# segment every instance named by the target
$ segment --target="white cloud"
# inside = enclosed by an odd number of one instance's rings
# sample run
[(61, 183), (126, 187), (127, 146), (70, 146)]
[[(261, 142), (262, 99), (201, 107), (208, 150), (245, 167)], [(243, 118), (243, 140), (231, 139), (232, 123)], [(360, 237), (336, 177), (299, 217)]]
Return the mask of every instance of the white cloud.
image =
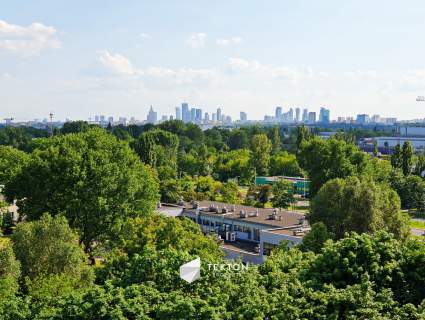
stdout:
[(228, 67), (229, 71), (234, 72), (255, 72), (261, 69), (263, 67), (262, 66), (258, 61), (254, 60), (247, 60), (239, 58), (230, 58), (229, 60)]
[(186, 44), (192, 48), (196, 48), (195, 49), (204, 47), (205, 46), (206, 38), (206, 34), (204, 33), (192, 33), (188, 38), (186, 41)]
[(112, 54), (107, 51), (101, 51), (98, 59), (101, 64), (105, 67), (112, 73), (117, 75), (128, 76), (136, 75), (141, 72), (133, 67), (133, 66), (129, 59), (124, 56), (120, 54)]
[(45, 49), (55, 49), (60, 48), (60, 41), (55, 37), (57, 30), (51, 26), (46, 26), (41, 23), (35, 22), (26, 27), (7, 23), (6, 21), (0, 20), (0, 50), (4, 50), (18, 53), (26, 56), (38, 54)]
[(216, 42), (217, 45), (220, 46), (237, 45), (242, 43), (243, 41), (244, 40), (240, 37), (231, 37), (233, 38), (221, 39), (217, 39)]
[(148, 40), (152, 39), (152, 36), (150, 34), (146, 33), (141, 33), (140, 36), (143, 40)]
[(369, 80), (373, 80), (378, 78), (379, 76), (376, 70), (356, 70), (354, 71), (347, 72), (347, 74), (350, 78), (354, 79)]
[(209, 69), (199, 69), (183, 68), (175, 69), (159, 67), (150, 67), (144, 71), (144, 76), (150, 80), (146, 81), (154, 80), (156, 85), (194, 85), (196, 86), (209, 84), (213, 80), (216, 75), (215, 70)]

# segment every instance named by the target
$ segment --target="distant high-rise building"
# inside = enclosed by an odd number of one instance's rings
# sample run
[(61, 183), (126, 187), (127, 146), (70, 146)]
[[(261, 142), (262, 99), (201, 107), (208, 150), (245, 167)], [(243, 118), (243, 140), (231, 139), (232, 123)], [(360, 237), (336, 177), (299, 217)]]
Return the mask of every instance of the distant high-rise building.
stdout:
[(201, 123), (202, 121), (202, 109), (199, 109), (199, 108), (195, 110), (195, 122), (197, 123)]
[(242, 111), (241, 113), (240, 111), (240, 121), (247, 121), (247, 113)]
[(191, 108), (190, 113), (190, 120), (191, 122), (195, 122), (196, 114), (196, 110), (195, 108)]
[(296, 114), (295, 119), (295, 120), (297, 123), (300, 122), (300, 110), (301, 112), (300, 108), (297, 107), (295, 111)]
[(215, 122), (217, 121), (217, 118), (216, 113), (212, 113), (212, 121)]
[(168, 116), (166, 115), (162, 115), (161, 120), (163, 122), (168, 121)]
[[(124, 127), (127, 123), (127, 118), (123, 117), (119, 117), (119, 123), (120, 125), (124, 125)], [(109, 122), (109, 119), (114, 120), (110, 118), (112, 118), (111, 116), (108, 120)], [(112, 123), (111, 121), (110, 123)]]
[(291, 109), (288, 111), (288, 122), (293, 122), (294, 116), (294, 112), (293, 108), (289, 108)]
[(330, 121), (330, 110), (323, 107), (321, 108), (320, 109), (319, 118), (319, 122), (324, 123), (329, 123)]
[(108, 123), (113, 124), (114, 123), (114, 119), (111, 115), (109, 118), (108, 116)]
[(190, 113), (188, 103), (182, 103), (181, 110), (182, 114), (182, 118), (183, 122), (190, 122)]
[(157, 121), (157, 112), (154, 111), (152, 106), (150, 106), (150, 108), (149, 112), (147, 116), (147, 122), (150, 123), (155, 124)]
[(302, 122), (306, 123), (308, 120), (308, 109), (306, 108), (303, 109)]
[(217, 120), (218, 121), (222, 121), (222, 119), (221, 108), (217, 108), (216, 116)]
[(225, 122), (229, 124), (233, 121), (232, 120), (231, 116), (227, 115), (225, 118)]
[(358, 114), (356, 118), (356, 123), (360, 124), (364, 124), (369, 123), (370, 119), (369, 120), (369, 115), (367, 114)]
[(170, 115), (169, 118), (170, 121), (174, 120), (174, 119), (173, 115)]
[(277, 121), (278, 119), (278, 121), (282, 119), (282, 107), (278, 106), (277, 106), (275, 110), (275, 117)]
[(100, 115), (95, 115), (95, 122), (99, 122), (100, 121), (99, 116)]
[(99, 121), (103, 123), (105, 122), (105, 116), (104, 115), (100, 115)]
[(316, 112), (309, 112), (308, 115), (308, 122), (309, 124), (313, 124), (316, 123)]
[(372, 116), (370, 120), (371, 120), (372, 123), (379, 123), (381, 122), (381, 118), (380, 115), (376, 114)]
[(175, 110), (176, 116), (176, 120), (182, 120), (182, 114), (181, 109), (180, 107), (176, 107)]
[(208, 112), (205, 112), (204, 118), (204, 122), (206, 123), (210, 121), (210, 117)]

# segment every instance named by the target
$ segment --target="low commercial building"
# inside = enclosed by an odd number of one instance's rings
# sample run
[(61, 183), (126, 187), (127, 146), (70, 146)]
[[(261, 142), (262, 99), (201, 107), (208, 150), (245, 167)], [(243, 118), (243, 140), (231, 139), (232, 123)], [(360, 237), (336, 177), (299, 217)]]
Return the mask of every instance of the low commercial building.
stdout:
[[(303, 236), (309, 231), (309, 227), (304, 215), (294, 211), (286, 211), (275, 209), (265, 209), (239, 205), (232, 205), (220, 202), (204, 201), (198, 202), (188, 203), (183, 206), (180, 216), (186, 217), (192, 220), (199, 225), (205, 234), (214, 234), (222, 243), (222, 247), (228, 259), (236, 259), (240, 258), (245, 262), (260, 264), (270, 255), (270, 251), (284, 241), (290, 246), (296, 245), (302, 242)], [(177, 208), (171, 216), (176, 216)]]
[(414, 137), (402, 136), (398, 136), (396, 137), (376, 137), (375, 140), (379, 151), (385, 151), (385, 149), (387, 149), (391, 150), (395, 148), (395, 146), (399, 144), (401, 146), (405, 143), (403, 142), (409, 141), (412, 145), (416, 151), (425, 151), (425, 137)]

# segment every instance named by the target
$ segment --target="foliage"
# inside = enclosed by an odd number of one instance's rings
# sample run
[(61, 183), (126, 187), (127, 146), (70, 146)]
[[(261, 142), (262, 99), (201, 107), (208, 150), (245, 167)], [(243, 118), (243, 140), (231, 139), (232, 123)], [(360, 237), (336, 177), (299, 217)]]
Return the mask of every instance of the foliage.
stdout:
[(334, 236), (330, 231), (329, 233), (325, 224), (321, 222), (317, 222), (312, 225), (310, 231), (304, 236), (303, 241), (301, 245), (301, 249), (305, 251), (311, 251), (315, 253), (319, 253), (327, 240), (335, 238)]
[(252, 137), (251, 142), (251, 166), (255, 168), (257, 175), (267, 175), (269, 166), (270, 157), (270, 153), (272, 149), (272, 146), (269, 140), (265, 134), (257, 134)]
[(398, 195), (387, 186), (377, 184), (371, 180), (367, 179), (360, 179), (356, 177), (350, 177), (345, 179), (335, 179), (328, 182), (323, 186), (312, 200), (310, 213), (308, 216), (310, 223), (323, 222), (327, 227), (329, 231), (335, 234), (337, 238), (343, 237), (345, 233), (350, 231), (372, 233), (382, 230), (387, 230), (393, 233), (400, 238), (404, 238), (408, 233), (406, 217), (400, 213), (400, 201)]
[(271, 156), (270, 161), (270, 176), (277, 176), (281, 175), (286, 176), (299, 177), (303, 176), (303, 172), (298, 163), (296, 156), (285, 151), (277, 153)]
[(16, 149), (10, 146), (0, 146), (0, 185), (6, 185), (15, 175), (19, 173), (23, 166), (28, 162), (29, 158), (28, 154), (22, 151)]
[(293, 203), (296, 201), (294, 197), (293, 186), (291, 182), (284, 180), (279, 180), (272, 186), (272, 190), (273, 196), (271, 200), (274, 208), (287, 208)]
[(92, 129), (87, 132), (50, 138), (44, 149), (37, 149), (32, 153), (30, 161), (19, 174), (15, 175), (10, 183), (6, 186), (5, 193), (9, 200), (17, 199), (21, 214), (25, 214), (30, 220), (38, 219), (43, 213), (48, 212), (53, 215), (64, 214), (72, 227), (77, 229), (85, 246), (89, 249), (94, 240), (100, 240), (112, 235), (120, 226), (126, 217), (150, 213), (159, 199), (156, 179), (151, 170), (143, 165), (138, 158), (124, 142), (120, 142), (101, 129)]
[(404, 174), (405, 175), (409, 175), (412, 171), (414, 150), (412, 145), (410, 141), (405, 141), (402, 148), (402, 154), (401, 152), (402, 158), (402, 170)]
[(298, 156), (298, 160), (301, 166), (307, 173), (311, 182), (310, 187), (310, 194), (315, 195), (323, 184), (332, 179), (337, 178), (345, 178), (349, 176), (360, 175), (366, 171), (369, 159), (367, 155), (359, 150), (355, 145), (347, 143), (345, 141), (332, 138), (326, 141), (318, 138), (315, 138), (301, 144)]
[(46, 214), (38, 220), (33, 222), (25, 222), (19, 223), (13, 236), (13, 249), (17, 258), (21, 264), (22, 275), (30, 279), (34, 279), (41, 276), (49, 274), (64, 274), (72, 276), (82, 281), (90, 281), (90, 271), (87, 267), (86, 257), (83, 250), (79, 244), (78, 235), (71, 230), (66, 220), (63, 216), (52, 217)]

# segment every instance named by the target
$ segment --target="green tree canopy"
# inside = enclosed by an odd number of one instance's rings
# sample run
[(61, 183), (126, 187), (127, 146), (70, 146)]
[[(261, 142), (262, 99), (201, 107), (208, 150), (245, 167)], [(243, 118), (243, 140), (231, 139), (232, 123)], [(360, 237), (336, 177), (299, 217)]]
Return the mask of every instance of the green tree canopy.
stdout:
[(149, 213), (154, 209), (159, 198), (157, 181), (153, 172), (142, 164), (126, 143), (120, 142), (102, 129), (95, 128), (83, 133), (54, 137), (49, 140), (44, 149), (37, 149), (32, 153), (30, 161), (13, 179), (6, 187), (5, 193), (9, 200), (17, 199), (21, 214), (26, 216), (30, 220), (38, 219), (45, 212), (55, 215), (62, 213), (66, 216), (71, 226), (77, 229), (85, 246), (89, 249), (94, 240), (100, 240), (113, 234), (127, 217), (140, 215)]
[(345, 179), (334, 179), (327, 182), (319, 191), (316, 196), (312, 199), (310, 212), (308, 216), (310, 223), (323, 222), (327, 227), (329, 231), (335, 234), (337, 238), (343, 237), (345, 233), (353, 231), (361, 233), (373, 233), (383, 229), (393, 233), (400, 238), (406, 237), (409, 231), (407, 227), (406, 219), (400, 212), (400, 201), (398, 196), (395, 191), (384, 185), (379, 185), (369, 179), (360, 179), (356, 177), (349, 177)]
[(272, 148), (272, 146), (266, 134), (257, 134), (252, 137), (251, 142), (251, 164), (255, 169), (257, 175), (267, 175), (269, 168), (270, 155)]

